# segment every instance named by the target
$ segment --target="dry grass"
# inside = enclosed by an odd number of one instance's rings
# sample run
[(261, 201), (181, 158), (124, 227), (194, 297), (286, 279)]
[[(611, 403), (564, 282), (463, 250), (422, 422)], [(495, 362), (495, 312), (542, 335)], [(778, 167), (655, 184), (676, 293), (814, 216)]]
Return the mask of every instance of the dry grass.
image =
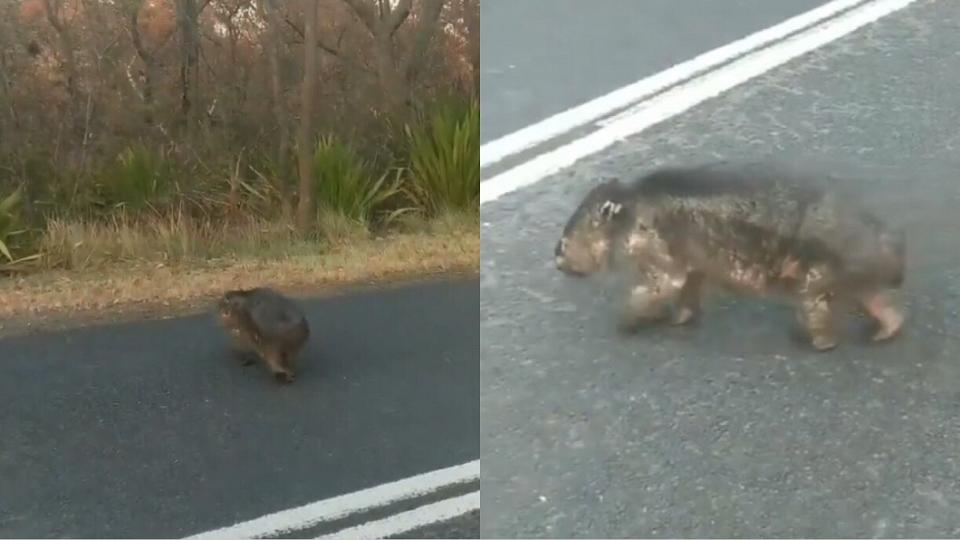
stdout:
[(376, 238), (359, 225), (327, 216), (322, 222), (324, 234), (315, 238), (301, 238), (288, 226), (247, 220), (230, 226), (215, 227), (181, 216), (136, 223), (121, 219), (98, 225), (60, 222), (51, 222), (42, 241), (41, 269), (15, 277), (0, 278), (0, 320), (29, 315), (127, 309), (145, 305), (174, 308), (216, 295), (227, 289), (269, 285), (284, 289), (312, 290), (335, 288), (350, 284), (383, 282), (427, 274), (477, 272), (479, 265), (479, 219), (475, 216), (448, 216), (427, 222), (409, 218), (391, 235)]

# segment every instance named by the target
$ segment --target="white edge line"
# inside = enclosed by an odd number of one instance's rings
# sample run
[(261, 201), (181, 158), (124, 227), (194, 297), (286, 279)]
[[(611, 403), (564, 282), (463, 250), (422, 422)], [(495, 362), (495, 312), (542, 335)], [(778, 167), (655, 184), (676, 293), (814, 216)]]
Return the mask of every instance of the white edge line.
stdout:
[(546, 177), (572, 165), (582, 158), (601, 151), (619, 141), (684, 112), (699, 104), (782, 64), (850, 33), (893, 12), (912, 4), (915, 0), (877, 0), (762, 50), (750, 54), (736, 61), (655, 97), (644, 103), (636, 112), (584, 137), (545, 153), (485, 181), (480, 186), (480, 205), (493, 201), (505, 194), (533, 184)]
[(320, 539), (371, 540), (390, 537), (432, 524), (449, 520), (478, 509), (480, 505), (480, 491), (475, 491), (464, 495), (450, 498), (422, 506), (412, 510), (338, 531), (329, 535), (316, 537)]
[(689, 60), (567, 110), (556, 114), (536, 123), (482, 145), (480, 161), (481, 168), (485, 167), (601, 117), (613, 111), (627, 106), (705, 70), (793, 33), (864, 1), (860, 0), (834, 0), (816, 8), (786, 20), (778, 24), (699, 55)]
[(476, 460), (463, 464), (437, 470), (385, 484), (266, 515), (255, 519), (219, 529), (193, 535), (187, 538), (208, 540), (221, 539), (254, 538), (307, 528), (325, 521), (333, 520), (405, 499), (421, 496), (447, 486), (477, 480), (480, 473), (480, 461)]

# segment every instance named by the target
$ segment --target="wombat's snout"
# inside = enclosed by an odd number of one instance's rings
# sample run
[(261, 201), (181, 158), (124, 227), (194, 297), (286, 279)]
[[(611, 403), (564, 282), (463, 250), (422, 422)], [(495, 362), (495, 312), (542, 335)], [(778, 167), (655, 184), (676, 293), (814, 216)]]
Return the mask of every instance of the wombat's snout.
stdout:
[(560, 270), (564, 270), (566, 261), (565, 260), (565, 255), (566, 239), (562, 238), (556, 243), (554, 253), (555, 257), (555, 261), (556, 267)]
[(562, 238), (557, 243), (554, 251), (556, 268), (565, 274), (571, 276), (582, 276), (584, 273), (576, 269), (571, 265), (571, 261), (567, 258), (566, 250), (567, 246), (567, 238)]

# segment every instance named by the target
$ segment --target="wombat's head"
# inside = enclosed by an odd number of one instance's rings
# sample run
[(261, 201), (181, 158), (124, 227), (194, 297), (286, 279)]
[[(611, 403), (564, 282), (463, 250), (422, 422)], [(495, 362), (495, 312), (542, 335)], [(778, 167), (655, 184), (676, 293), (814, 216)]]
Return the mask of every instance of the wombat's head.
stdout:
[(562, 236), (555, 246), (555, 262), (558, 269), (569, 275), (585, 275), (594, 273), (605, 269), (609, 262), (611, 250), (611, 236), (615, 229), (623, 225), (629, 213), (629, 189), (614, 177), (599, 184), (588, 193), (565, 225)]
[(229, 327), (236, 326), (238, 316), (246, 309), (247, 297), (247, 291), (239, 290), (232, 290), (224, 293), (217, 304), (218, 314), (222, 323)]

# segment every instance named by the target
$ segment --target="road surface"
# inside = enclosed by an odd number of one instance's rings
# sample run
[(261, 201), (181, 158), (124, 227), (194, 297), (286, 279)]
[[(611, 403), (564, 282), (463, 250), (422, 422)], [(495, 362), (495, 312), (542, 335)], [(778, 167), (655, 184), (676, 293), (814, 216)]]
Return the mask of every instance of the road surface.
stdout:
[(478, 282), (435, 282), (304, 302), (314, 335), (305, 352), (298, 380), (291, 386), (278, 386), (260, 366), (242, 367), (227, 354), (227, 339), (210, 314), (177, 319), (96, 327), (0, 340), (0, 537), (177, 537), (211, 530), (297, 506), (470, 461), (479, 458)]
[[(786, 64), (523, 189), (482, 206), (481, 361), (482, 503), (482, 537), (953, 537), (960, 535), (960, 308), (960, 129), (960, 2), (920, 0), (909, 7)], [(552, 268), (552, 250), (565, 220), (597, 176), (634, 174), (664, 163), (770, 155), (841, 164), (856, 172), (892, 221), (906, 225), (909, 239), (908, 325), (902, 337), (884, 346), (864, 345), (856, 319), (841, 347), (828, 354), (810, 352), (788, 336), (793, 314), (785, 305), (722, 296), (709, 303), (700, 326), (647, 332), (628, 338), (616, 334), (615, 291), (600, 281), (571, 280)]]
[(484, 0), (481, 4), (481, 142), (484, 143), (695, 56), (822, 4), (825, 0), (607, 0), (586, 4), (581, 0)]

